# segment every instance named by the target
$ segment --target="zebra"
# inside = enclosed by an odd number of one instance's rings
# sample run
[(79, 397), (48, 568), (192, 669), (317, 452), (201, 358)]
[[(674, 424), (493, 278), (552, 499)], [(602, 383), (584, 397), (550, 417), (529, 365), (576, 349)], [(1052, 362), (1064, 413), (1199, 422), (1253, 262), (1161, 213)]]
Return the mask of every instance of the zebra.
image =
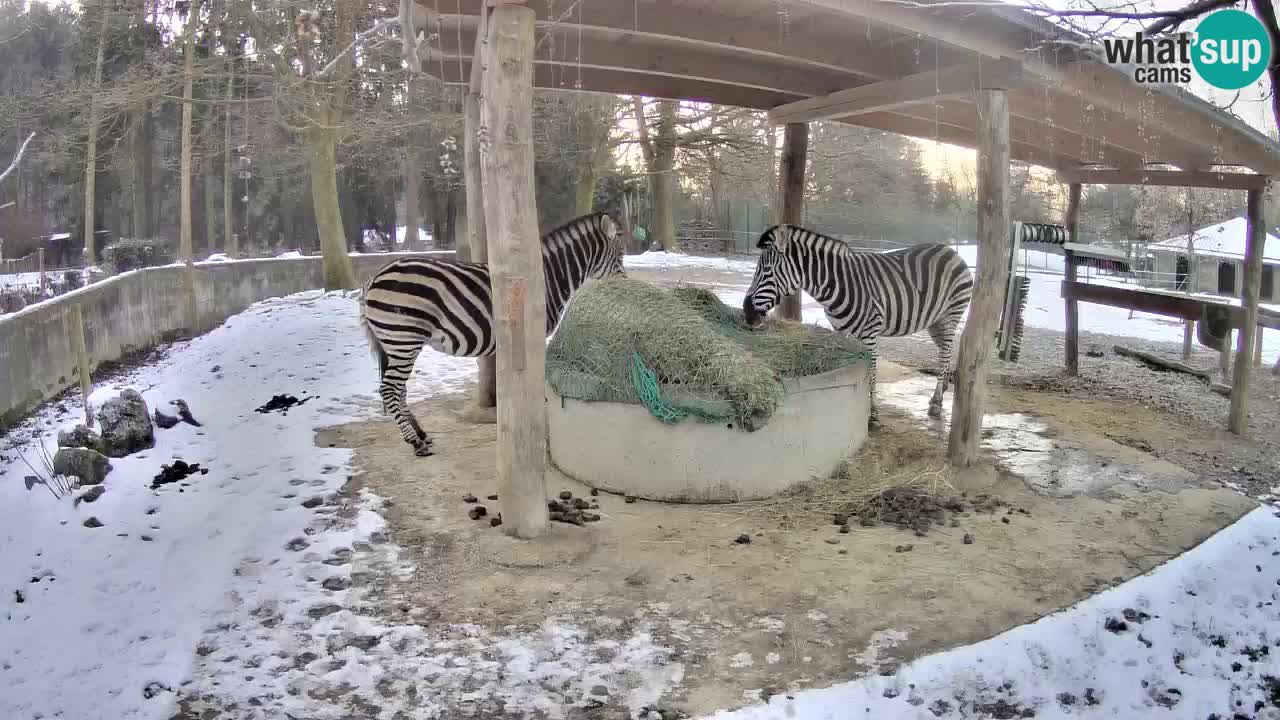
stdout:
[[(422, 347), (457, 357), (484, 357), (496, 352), (490, 272), (488, 266), (455, 260), (414, 257), (397, 259), (380, 270), (364, 285), (360, 308), (361, 322), (378, 367), (383, 412), (394, 417), (403, 438), (412, 446), (417, 456), (432, 456), (432, 439), (421, 427), (406, 403), (406, 385)], [(541, 237), (548, 337), (554, 330), (571, 294), (588, 280), (624, 274), (622, 262), (622, 245), (615, 223), (606, 212), (579, 216)]]
[(952, 353), (957, 327), (972, 297), (973, 275), (965, 262), (954, 249), (942, 244), (924, 244), (886, 252), (854, 252), (842, 241), (793, 225), (775, 225), (765, 230), (756, 245), (761, 251), (752, 282), (742, 304), (747, 324), (757, 326), (781, 298), (803, 289), (822, 305), (833, 329), (862, 340), (871, 355), (869, 378), (870, 406), (869, 429), (879, 428), (876, 394), (876, 351), (879, 338), (906, 336), (926, 329), (938, 349), (939, 364), (938, 382), (929, 403), (928, 416), (941, 418), (943, 396), (952, 378)]

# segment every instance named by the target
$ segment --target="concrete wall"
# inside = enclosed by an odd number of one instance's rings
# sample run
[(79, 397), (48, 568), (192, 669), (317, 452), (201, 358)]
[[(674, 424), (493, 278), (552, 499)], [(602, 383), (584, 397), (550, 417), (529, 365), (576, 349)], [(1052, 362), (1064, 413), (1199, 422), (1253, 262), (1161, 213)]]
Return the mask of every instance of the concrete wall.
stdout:
[(595, 489), (662, 502), (725, 503), (767, 498), (809, 479), (830, 477), (842, 462), (856, 453), (866, 439), (870, 404), (867, 376), (869, 364), (861, 363), (810, 377), (783, 380), (786, 395), (765, 426), (751, 433), (718, 423), (704, 423), (692, 418), (670, 426), (653, 417), (643, 405), (611, 402), (587, 402), (559, 397), (548, 384), (547, 391), (548, 442), (552, 461), (565, 474)]
[[(77, 362), (71, 347), (70, 307), (80, 304), (91, 370), (176, 337), (199, 334), (215, 328), (231, 316), (259, 301), (323, 287), (321, 258), (305, 257), (202, 263), (193, 266), (197, 316), (194, 323), (189, 319), (184, 266), (169, 266), (128, 272), (0, 318), (0, 430), (10, 426), (33, 408), (77, 382)], [(452, 251), (428, 253), (360, 255), (351, 257), (360, 283), (395, 258), (407, 255), (453, 257)]]

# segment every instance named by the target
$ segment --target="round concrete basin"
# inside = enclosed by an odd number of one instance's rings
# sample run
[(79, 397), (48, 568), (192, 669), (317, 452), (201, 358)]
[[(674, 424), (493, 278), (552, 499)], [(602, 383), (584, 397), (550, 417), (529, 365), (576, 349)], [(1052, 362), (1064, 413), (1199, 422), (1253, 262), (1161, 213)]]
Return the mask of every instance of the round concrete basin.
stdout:
[(671, 426), (658, 420), (642, 405), (610, 402), (586, 402), (560, 397), (549, 385), (547, 389), (549, 447), (552, 460), (562, 472), (593, 488), (655, 501), (699, 503), (737, 502), (769, 497), (809, 478), (830, 476), (843, 460), (859, 449), (866, 437), (869, 408), (866, 364), (859, 364), (813, 376), (784, 380), (785, 397), (764, 427), (749, 433), (733, 425), (705, 423), (691, 417)]

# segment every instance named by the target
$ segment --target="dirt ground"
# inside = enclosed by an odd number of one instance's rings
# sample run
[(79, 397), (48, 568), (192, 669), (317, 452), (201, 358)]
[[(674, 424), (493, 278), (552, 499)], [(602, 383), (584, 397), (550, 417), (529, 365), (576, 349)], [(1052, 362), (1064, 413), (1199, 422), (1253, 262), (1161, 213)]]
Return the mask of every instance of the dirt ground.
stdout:
[[(788, 511), (784, 505), (702, 506), (649, 503), (591, 491), (552, 470), (547, 474), (549, 496), (565, 491), (599, 505), (600, 521), (581, 527), (556, 523), (551, 540), (528, 543), (511, 540), (489, 521), (501, 508), (493, 472), (495, 425), (469, 423), (465, 396), (437, 398), (414, 406), (423, 425), (436, 439), (436, 456), (415, 459), (389, 421), (365, 422), (321, 431), (317, 443), (354, 448), (357, 473), (352, 482), (392, 501), (386, 515), (394, 541), (416, 570), (399, 578), (371, 572), (356, 576), (376, 587), (382, 614), (402, 620), (408, 607), (421, 625), (470, 624), (489, 630), (538, 628), (550, 614), (590, 617), (597, 632), (628, 639), (639, 624), (650, 627), (656, 641), (673, 648), (671, 663), (682, 666), (683, 678), (667, 707), (694, 715), (805, 687), (822, 687), (869, 672), (886, 673), (914, 657), (977, 641), (1060, 609), (1145, 571), (1197, 544), (1257, 504), (1161, 459), (1162, 449), (1195, 441), (1194, 432), (1157, 411), (1098, 399), (1076, 400), (1022, 389), (992, 386), (984, 444), (994, 463), (990, 468), (955, 480), (957, 491), (990, 494), (1007, 504), (991, 512), (965, 511), (922, 537), (897, 527), (852, 525), (844, 534), (822, 510)], [(932, 379), (884, 361), (881, 371), (884, 428), (867, 440), (880, 457), (893, 457), (893, 447), (944, 446), (943, 424), (930, 424), (923, 415)], [(473, 521), (467, 514), (479, 503), (488, 515)]]

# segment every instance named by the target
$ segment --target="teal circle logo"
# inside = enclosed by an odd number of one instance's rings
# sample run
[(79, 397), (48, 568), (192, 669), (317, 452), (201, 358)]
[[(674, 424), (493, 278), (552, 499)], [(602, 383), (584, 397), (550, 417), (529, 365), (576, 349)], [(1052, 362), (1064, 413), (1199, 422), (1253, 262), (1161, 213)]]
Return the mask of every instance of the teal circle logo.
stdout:
[(1249, 12), (1225, 8), (1207, 15), (1197, 27), (1192, 60), (1199, 75), (1210, 84), (1223, 90), (1235, 90), (1243, 88), (1258, 81), (1270, 63), (1273, 49), (1270, 37), (1261, 22)]

